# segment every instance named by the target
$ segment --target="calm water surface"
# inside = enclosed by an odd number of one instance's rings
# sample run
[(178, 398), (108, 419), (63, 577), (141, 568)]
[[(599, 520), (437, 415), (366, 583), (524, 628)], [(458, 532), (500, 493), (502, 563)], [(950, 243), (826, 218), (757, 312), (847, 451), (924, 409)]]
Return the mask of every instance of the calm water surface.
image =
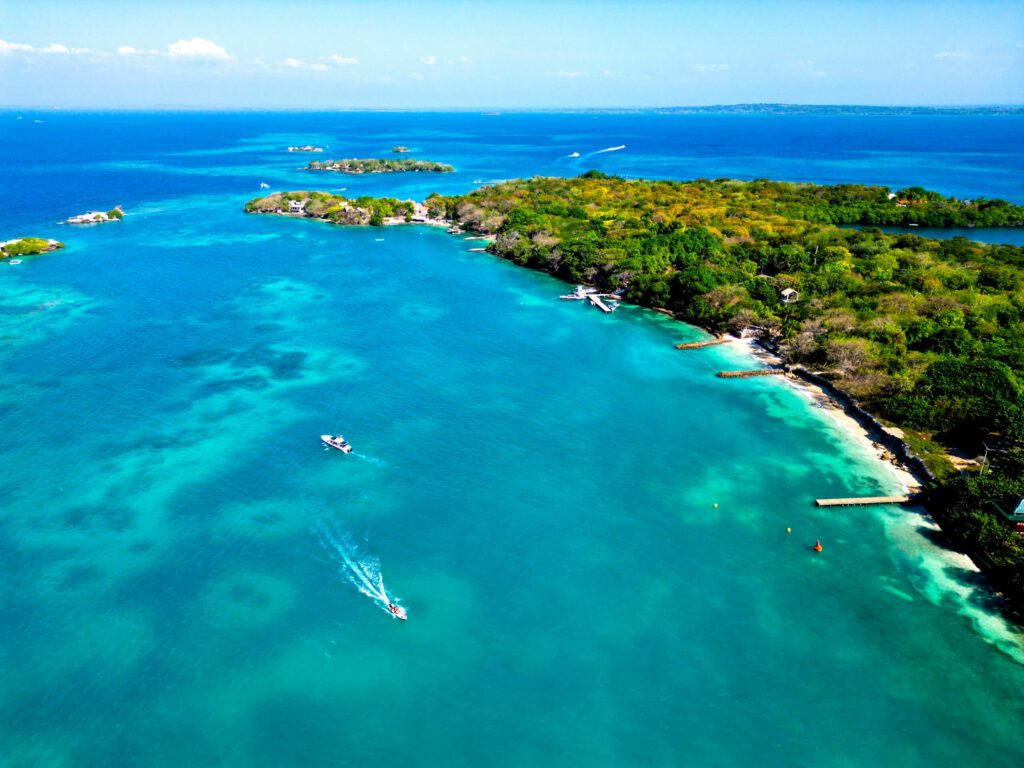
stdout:
[[(467, 249), (475, 245), (430, 228), (351, 229), (240, 213), (263, 181), (275, 189), (336, 188), (404, 197), (470, 189), (474, 180), (600, 169), (646, 177), (734, 176), (918, 184), (950, 194), (1024, 199), (1019, 118), (791, 118), (552, 115), (179, 115), (0, 113), (1, 236), (34, 234), (66, 240), (66, 251), (0, 267), (0, 662), (0, 766), (378, 766), (778, 765), (1016, 766), (1024, 762), (1024, 657), (1018, 637), (990, 610), (991, 594), (962, 563), (920, 534), (925, 519), (894, 508), (818, 511), (812, 498), (896, 490), (886, 469), (783, 381), (720, 381), (713, 371), (751, 364), (742, 351), (724, 346), (683, 355), (671, 345), (701, 332), (629, 306), (610, 316), (556, 298), (564, 284)], [(328, 156), (374, 156), (400, 143), (460, 169), (450, 176), (308, 176), (285, 145), (329, 144)], [(323, 529), (355, 542), (354, 559), (379, 558), (386, 586), (410, 610), (407, 624), (392, 620), (351, 584), (336, 547), (323, 543)], [(118, 203), (130, 213), (122, 223), (70, 230), (53, 221)], [(318, 435), (342, 431), (357, 449), (351, 457), (322, 451)], [(564, 157), (622, 144), (628, 148), (575, 161)]]

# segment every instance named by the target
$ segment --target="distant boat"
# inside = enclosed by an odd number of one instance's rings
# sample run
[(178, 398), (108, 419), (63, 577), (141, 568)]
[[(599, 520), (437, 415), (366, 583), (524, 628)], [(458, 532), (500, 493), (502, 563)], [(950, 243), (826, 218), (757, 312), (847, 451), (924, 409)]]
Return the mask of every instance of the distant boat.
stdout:
[(572, 153), (567, 157), (573, 158), (577, 158), (580, 157), (580, 153), (577, 151)]
[(14, 265), (21, 264), (23, 260), (17, 259), (12, 259), (8, 261), (9, 264)]
[(352, 452), (353, 450), (352, 446), (340, 435), (333, 436), (329, 435), (321, 435), (321, 439), (326, 446), (332, 447), (347, 454)]
[(270, 185), (266, 183), (262, 183), (261, 181), (260, 186), (260, 188), (263, 189), (269, 189)]

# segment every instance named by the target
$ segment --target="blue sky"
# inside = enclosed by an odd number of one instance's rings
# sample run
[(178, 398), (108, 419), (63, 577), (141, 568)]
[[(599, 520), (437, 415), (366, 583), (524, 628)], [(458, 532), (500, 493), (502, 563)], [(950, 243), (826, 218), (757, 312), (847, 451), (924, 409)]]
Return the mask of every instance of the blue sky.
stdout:
[(1024, 104), (1024, 0), (861, 2), (783, 0), (756, 2), (583, 1), (487, 2), (300, 0), (250, 1), (0, 0), (0, 105), (61, 107), (342, 108), (529, 108), (693, 105), (756, 102), (855, 104)]

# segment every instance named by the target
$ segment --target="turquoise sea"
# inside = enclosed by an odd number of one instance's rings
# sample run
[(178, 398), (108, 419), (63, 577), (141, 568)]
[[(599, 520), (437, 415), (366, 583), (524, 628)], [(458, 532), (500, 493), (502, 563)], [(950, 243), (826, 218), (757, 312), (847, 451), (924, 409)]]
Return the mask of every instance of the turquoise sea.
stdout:
[[(672, 178), (728, 176), (918, 184), (951, 194), (1024, 200), (1021, 116), (802, 117), (622, 115), (13, 113), (0, 114), (0, 239), (28, 234), (63, 239), (67, 249), (0, 268), (0, 766), (1018, 766), (1024, 763), (1024, 645), (983, 581), (917, 511), (888, 508), (818, 510), (812, 498), (897, 491), (897, 478), (802, 394), (781, 380), (720, 380), (713, 371), (752, 365), (738, 344), (682, 354), (672, 344), (703, 337), (701, 331), (626, 305), (610, 317), (558, 297), (565, 284), (468, 249), (478, 245), (430, 228), (349, 229), (240, 212), (264, 181), (273, 189), (321, 188), (406, 197), (471, 189), (475, 181), (587, 170)], [(310, 157), (283, 148), (306, 143), (330, 145), (324, 156), (375, 156), (400, 143), (460, 169), (452, 175), (314, 176), (298, 170)], [(378, 559), (385, 586), (410, 612), (403, 624), (357, 588), (343, 554), (365, 572)], [(125, 221), (81, 229), (54, 224), (70, 215), (121, 203)], [(321, 449), (323, 432), (342, 432), (356, 449), (350, 457)]]

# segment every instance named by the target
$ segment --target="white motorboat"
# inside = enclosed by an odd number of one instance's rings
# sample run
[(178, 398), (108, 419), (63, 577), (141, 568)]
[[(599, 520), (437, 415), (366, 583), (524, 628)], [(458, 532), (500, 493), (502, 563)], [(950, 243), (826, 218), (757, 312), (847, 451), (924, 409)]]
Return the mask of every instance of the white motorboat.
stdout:
[(326, 435), (321, 435), (322, 442), (327, 446), (332, 447), (344, 453), (351, 453), (353, 450), (352, 446), (340, 435), (333, 436), (324, 434)]

